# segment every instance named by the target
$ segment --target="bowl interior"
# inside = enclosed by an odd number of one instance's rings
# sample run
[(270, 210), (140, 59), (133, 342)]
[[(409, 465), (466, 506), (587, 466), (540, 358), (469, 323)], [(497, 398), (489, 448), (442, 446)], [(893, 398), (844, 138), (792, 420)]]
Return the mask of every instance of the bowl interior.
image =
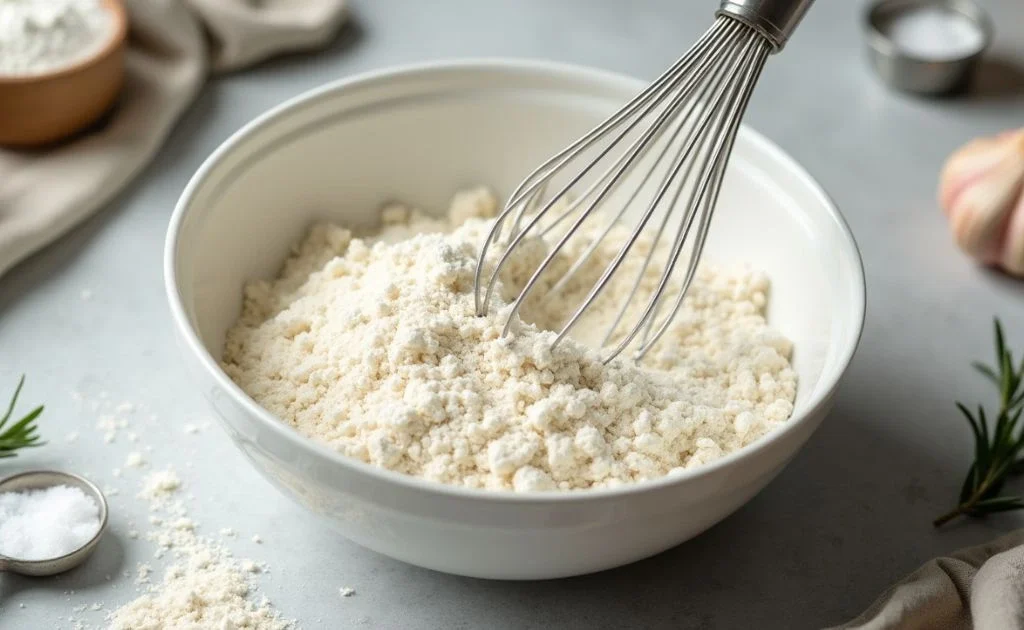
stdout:
[[(211, 158), (189, 186), (173, 223), (167, 252), (178, 298), (202, 345), (214, 360), (219, 360), (225, 333), (240, 312), (242, 285), (246, 280), (273, 276), (294, 244), (314, 220), (329, 219), (354, 228), (373, 226), (381, 203), (398, 198), (433, 212), (444, 211), (453, 192), (469, 185), (485, 184), (504, 196), (538, 163), (599, 122), (644, 86), (633, 79), (548, 64), (482, 62), (424, 67), (378, 75), (330, 86), (281, 106), (240, 132)], [(794, 364), (799, 377), (796, 417), (827, 394), (841, 374), (858, 339), (863, 316), (863, 279), (857, 251), (839, 215), (812, 179), (776, 147), (746, 128), (737, 140), (705, 254), (717, 262), (746, 261), (767, 272), (772, 280), (769, 322), (795, 342)]]

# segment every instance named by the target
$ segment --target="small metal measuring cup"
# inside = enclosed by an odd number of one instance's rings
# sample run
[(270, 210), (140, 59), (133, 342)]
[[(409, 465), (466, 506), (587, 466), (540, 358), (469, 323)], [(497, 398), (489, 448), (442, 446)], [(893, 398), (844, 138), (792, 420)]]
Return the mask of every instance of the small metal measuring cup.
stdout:
[[(968, 86), (980, 59), (991, 44), (993, 33), (991, 22), (984, 10), (972, 0), (878, 0), (872, 3), (865, 16), (865, 28), (871, 64), (883, 81), (890, 86), (902, 91), (926, 95), (939, 95), (960, 92)], [(978, 47), (966, 54), (937, 58), (920, 57), (901, 49), (889, 36), (888, 27), (903, 14), (924, 9), (936, 9), (953, 14), (971, 22), (981, 34), (981, 41)]]
[(59, 557), (39, 560), (21, 560), (0, 555), (0, 572), (7, 571), (29, 576), (50, 576), (70, 570), (85, 561), (94, 551), (106, 529), (108, 520), (108, 505), (105, 497), (96, 485), (82, 477), (68, 473), (56, 471), (43, 470), (18, 473), (0, 480), (0, 493), (39, 490), (61, 485), (76, 487), (94, 499), (99, 507), (99, 528), (94, 536), (78, 549)]

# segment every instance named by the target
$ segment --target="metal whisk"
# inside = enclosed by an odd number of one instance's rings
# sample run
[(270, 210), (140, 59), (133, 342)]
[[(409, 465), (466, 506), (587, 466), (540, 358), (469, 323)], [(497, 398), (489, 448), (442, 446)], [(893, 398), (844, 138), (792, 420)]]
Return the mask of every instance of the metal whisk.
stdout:
[[(603, 338), (602, 347), (615, 344), (604, 360), (608, 362), (636, 341), (635, 359), (640, 360), (669, 328), (694, 277), (741, 119), (768, 56), (782, 49), (813, 0), (724, 0), (713, 24), (685, 55), (621, 109), (535, 170), (512, 193), (482, 246), (475, 275), (475, 300), (477, 315), (486, 314), (500, 270), (527, 237), (540, 236), (554, 243), (513, 303), (504, 331), (506, 335), (522, 304), (559, 253), (589, 219), (600, 217), (609, 221), (544, 297), (554, 297), (576, 275), (628, 211), (642, 211), (628, 236), (573, 314), (565, 321), (553, 344), (557, 346), (604, 290), (642, 234), (654, 232), (650, 246), (631, 291)], [(672, 232), (670, 218), (678, 219), (661, 276), (640, 317), (616, 337), (630, 303), (635, 299), (662, 235)], [(685, 271), (669, 311), (658, 319), (670, 280), (683, 258)], [(506, 245), (485, 284), (483, 278), (488, 249), (501, 241)], [(556, 241), (552, 234), (568, 220), (569, 226)], [(503, 236), (503, 227), (511, 219), (511, 229)], [(546, 197), (549, 187), (558, 192)]]

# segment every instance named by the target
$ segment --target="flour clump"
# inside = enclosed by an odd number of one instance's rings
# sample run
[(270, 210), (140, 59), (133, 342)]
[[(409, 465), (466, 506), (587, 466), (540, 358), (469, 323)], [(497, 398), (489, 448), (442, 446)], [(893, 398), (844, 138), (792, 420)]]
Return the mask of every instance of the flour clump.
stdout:
[[(791, 342), (770, 329), (764, 319), (769, 283), (763, 272), (702, 265), (673, 324), (640, 366), (625, 358), (603, 365), (595, 342), (618, 313), (641, 261), (627, 261), (623, 281), (610, 286), (567, 339), (552, 350), (553, 329), (583, 297), (617, 251), (614, 239), (598, 250), (555, 300), (544, 295), (586, 248), (586, 239), (568, 244), (522, 308), (512, 335), (501, 336), (510, 305), (548, 249), (540, 239), (519, 249), (504, 269), (488, 315), (474, 315), (473, 281), (477, 252), (493, 222), (497, 200), (483, 188), (456, 194), (446, 219), (437, 219), (397, 204), (384, 208), (380, 233), (363, 236), (332, 224), (315, 225), (285, 264), (277, 280), (251, 282), (245, 289), (242, 315), (227, 334), (223, 362), (226, 372), (255, 400), (302, 433), (356, 459), (399, 472), (457, 486), (514, 491), (588, 489), (650, 479), (710, 462), (750, 443), (786, 421), (792, 412), (797, 380), (789, 362)], [(660, 269), (652, 264), (643, 279), (648, 290), (656, 283)]]

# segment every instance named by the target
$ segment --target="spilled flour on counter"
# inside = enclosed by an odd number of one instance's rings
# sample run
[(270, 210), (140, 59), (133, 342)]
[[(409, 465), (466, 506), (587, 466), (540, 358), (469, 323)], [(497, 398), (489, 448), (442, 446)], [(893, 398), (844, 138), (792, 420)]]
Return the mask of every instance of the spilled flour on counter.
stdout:
[[(728, 270), (702, 265), (672, 326), (640, 366), (622, 358), (604, 366), (594, 348), (601, 332), (615, 319), (645, 256), (628, 256), (621, 271), (568, 338), (552, 352), (553, 327), (571, 313), (616, 253), (620, 238), (608, 238), (555, 300), (542, 298), (589, 244), (585, 238), (571, 241), (524, 305), (513, 336), (501, 337), (510, 303), (549, 250), (540, 239), (524, 242), (503, 270), (488, 316), (474, 314), (473, 279), (477, 251), (491, 225), (497, 201), (483, 189), (457, 194), (446, 219), (434, 219), (400, 205), (383, 209), (381, 233), (362, 239), (335, 225), (316, 225), (286, 262), (278, 280), (251, 282), (245, 290), (242, 316), (228, 333), (223, 359), (226, 371), (249, 395), (294, 428), (348, 456), (381, 467), (447, 484), (501, 490), (585, 489), (650, 479), (713, 461), (752, 442), (787, 420), (793, 408), (797, 380), (789, 362), (791, 342), (769, 328), (764, 318), (769, 284), (765, 274), (747, 269)], [(645, 271), (642, 291), (652, 292), (662, 267), (656, 262)], [(635, 299), (626, 320), (637, 320), (644, 304)], [(649, 251), (652, 243), (640, 241), (636, 252)], [(656, 248), (656, 261), (668, 254)]]
[(294, 627), (294, 622), (282, 619), (266, 599), (254, 600), (251, 576), (264, 570), (266, 565), (248, 560), (238, 560), (222, 545), (200, 536), (179, 495), (181, 483), (174, 471), (168, 469), (152, 473), (143, 480), (140, 496), (148, 501), (153, 515), (150, 520), (154, 527), (145, 537), (157, 545), (157, 559), (169, 553), (174, 559), (159, 584), (150, 584), (151, 566), (142, 562), (137, 569), (136, 583), (147, 587), (142, 595), (111, 613), (109, 620), (111, 630), (204, 630), (216, 629), (287, 630)]

